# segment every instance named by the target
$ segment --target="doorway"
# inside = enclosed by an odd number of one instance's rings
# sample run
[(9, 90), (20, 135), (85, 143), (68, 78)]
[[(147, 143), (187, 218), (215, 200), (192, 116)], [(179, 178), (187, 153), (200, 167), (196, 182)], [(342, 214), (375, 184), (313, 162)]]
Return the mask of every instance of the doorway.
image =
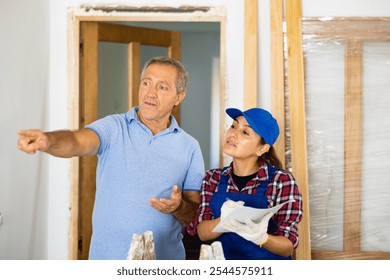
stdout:
[[(91, 216), (94, 200), (94, 193), (95, 175), (94, 170), (83, 171), (82, 166), (96, 165), (96, 158), (80, 158), (81, 161), (73, 160), (72, 175), (72, 189), (71, 206), (70, 235), (69, 250), (71, 259), (86, 259), (88, 256), (89, 245), (91, 230)], [(75, 67), (71, 76), (70, 82), (70, 86), (76, 94), (74, 95), (73, 106), (74, 112), (71, 122), (74, 128), (78, 128), (94, 120), (94, 119), (85, 119), (83, 111), (86, 108), (85, 103), (91, 104), (90, 100), (85, 100), (81, 89), (83, 85), (79, 77), (80, 73), (76, 67), (81, 66), (82, 63), (78, 56), (78, 51), (80, 46), (80, 27), (85, 21), (97, 23), (106, 22), (118, 22), (125, 23), (129, 25), (145, 25), (149, 24), (144, 15), (142, 23), (137, 17), (125, 18), (117, 14), (108, 17), (106, 16), (77, 15), (70, 16), (71, 23), (70, 28), (70, 53), (69, 57)], [(209, 59), (209, 65), (220, 70), (216, 78), (215, 73), (211, 76), (218, 79), (218, 83), (217, 98), (211, 96), (210, 90), (206, 105), (194, 105), (195, 101), (188, 102), (188, 106), (192, 108), (199, 107), (207, 111), (207, 106), (212, 107), (224, 107), (223, 100), (225, 85), (224, 79), (220, 77), (225, 77), (224, 60), (224, 45), (219, 43), (218, 50), (219, 57), (215, 59)], [(214, 13), (211, 17), (202, 17), (202, 25), (205, 22), (211, 22), (214, 26), (218, 26), (217, 36), (221, 43), (224, 36), (224, 15), (216, 16)], [(159, 13), (158, 17), (151, 15), (152, 24), (161, 26), (163, 23), (170, 25), (169, 30), (175, 25), (183, 28), (183, 23), (178, 24), (171, 16), (165, 17)], [(106, 108), (98, 106), (98, 100), (106, 98), (100, 95), (95, 97), (97, 100), (92, 109), (95, 113), (95, 119), (107, 113)], [(138, 68), (143, 65), (143, 61), (162, 50), (146, 47), (150, 49), (141, 50), (142, 54)], [(188, 26), (199, 24), (199, 18), (191, 18), (187, 13), (177, 14), (177, 21), (183, 21), (183, 16), (186, 18)], [(181, 114), (179, 116), (182, 120), (182, 127), (196, 138), (198, 137), (188, 129), (185, 123), (187, 118), (191, 120), (189, 124), (194, 123), (194, 118)], [(190, 74), (190, 85), (191, 83), (191, 63), (182, 60)], [(99, 48), (108, 52), (112, 46), (103, 45), (106, 43), (100, 43)], [(194, 127), (204, 129), (204, 125), (198, 122)], [(195, 120), (205, 115), (203, 112), (197, 112), (199, 116)], [(219, 102), (219, 106), (210, 106), (214, 102)], [(218, 147), (217, 158), (220, 159), (220, 152)], [(210, 141), (205, 145), (205, 147), (210, 148)], [(80, 201), (83, 197), (88, 198), (87, 201)], [(210, 112), (208, 122), (210, 122), (212, 112)], [(216, 123), (220, 123), (220, 119), (215, 119)], [(193, 95), (198, 94), (195, 88)], [(181, 56), (185, 57), (186, 55), (183, 51)], [(200, 61), (199, 57), (193, 64)], [(98, 74), (104, 76), (104, 71)], [(103, 56), (98, 59), (105, 59), (102, 51)], [(218, 137), (221, 132), (216, 132)], [(129, 98), (128, 104), (132, 104)], [(104, 91), (102, 90), (99, 85), (99, 91)], [(194, 82), (191, 86), (196, 86)], [(215, 163), (219, 165), (219, 160)], [(203, 79), (203, 85), (206, 84)], [(156, 19), (161, 20), (156, 22)], [(188, 90), (191, 91), (189, 86)]]
[[(218, 118), (212, 117), (212, 105), (219, 96), (219, 85), (220, 35), (220, 22), (183, 22), (179, 24), (175, 22), (114, 22), (118, 24), (140, 28), (149, 28), (180, 33), (181, 61), (189, 72), (189, 81), (186, 98), (181, 104), (180, 116), (174, 116), (180, 120), (180, 126), (199, 141), (205, 161), (205, 169), (215, 168), (219, 166), (219, 151), (209, 147), (219, 145), (212, 144), (212, 122), (219, 126)], [(127, 101), (127, 76), (128, 72), (127, 61), (128, 49), (126, 45), (106, 42), (99, 42), (99, 51), (98, 118), (128, 110)], [(155, 56), (166, 55), (166, 48), (152, 45), (140, 45), (140, 69), (148, 59)]]

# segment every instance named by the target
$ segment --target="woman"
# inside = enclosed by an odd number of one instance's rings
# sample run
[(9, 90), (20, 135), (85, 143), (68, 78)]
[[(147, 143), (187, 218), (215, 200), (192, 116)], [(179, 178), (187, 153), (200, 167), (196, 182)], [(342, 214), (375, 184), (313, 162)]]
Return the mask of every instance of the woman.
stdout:
[[(302, 200), (301, 195), (293, 175), (283, 170), (282, 165), (275, 152), (273, 145), (279, 136), (279, 128), (277, 122), (268, 111), (258, 108), (253, 108), (243, 112), (238, 109), (230, 108), (225, 111), (234, 120), (226, 135), (226, 141), (223, 148), (224, 153), (234, 158), (232, 162), (228, 167), (209, 170), (204, 177), (200, 197), (201, 202), (196, 217), (186, 230), (192, 235), (198, 234), (199, 238), (204, 241), (217, 239), (221, 241), (226, 259), (290, 259), (294, 250), (298, 245), (298, 224), (302, 218)], [(290, 200), (295, 202), (287, 202), (273, 217), (269, 215), (257, 223), (247, 218), (243, 224), (233, 219), (226, 220), (227, 215), (237, 207), (248, 206), (258, 208), (270, 208)], [(223, 226), (228, 232), (213, 232), (213, 230), (220, 221), (224, 221)]]

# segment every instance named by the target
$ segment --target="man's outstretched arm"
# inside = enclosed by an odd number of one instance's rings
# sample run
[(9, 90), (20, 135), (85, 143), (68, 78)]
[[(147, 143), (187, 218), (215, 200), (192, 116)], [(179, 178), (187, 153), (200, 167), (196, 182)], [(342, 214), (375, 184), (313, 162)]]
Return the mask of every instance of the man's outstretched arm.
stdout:
[(27, 130), (21, 130), (17, 131), (19, 138), (16, 146), (21, 150), (29, 154), (34, 154), (38, 151), (45, 152), (54, 156), (66, 158), (77, 156), (97, 155), (96, 154), (99, 148), (100, 142), (99, 138), (95, 132), (89, 129), (83, 129), (76, 131), (64, 130), (48, 132), (43, 132), (37, 129), (31, 129)]

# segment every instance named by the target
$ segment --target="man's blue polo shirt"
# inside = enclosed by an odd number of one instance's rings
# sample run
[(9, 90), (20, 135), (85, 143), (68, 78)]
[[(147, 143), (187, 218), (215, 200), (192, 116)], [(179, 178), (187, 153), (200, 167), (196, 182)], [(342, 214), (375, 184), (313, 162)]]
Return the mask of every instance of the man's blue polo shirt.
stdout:
[(182, 190), (195, 190), (199, 192), (204, 174), (204, 163), (199, 144), (196, 140), (179, 127), (175, 119), (171, 115), (171, 124), (169, 128), (155, 135), (143, 124), (139, 120), (135, 108), (124, 114), (110, 115), (91, 124), (86, 127), (96, 132), (100, 139), (100, 147), (98, 151), (98, 162), (96, 180), (96, 193), (93, 214), (93, 231), (89, 255), (89, 259), (126, 259), (132, 238), (134, 233), (141, 234), (146, 231), (153, 231), (157, 259), (185, 259), (185, 253), (182, 241), (182, 224), (171, 214), (163, 214), (150, 206), (149, 199), (153, 197), (160, 198), (169, 198), (173, 187), (176, 183)]

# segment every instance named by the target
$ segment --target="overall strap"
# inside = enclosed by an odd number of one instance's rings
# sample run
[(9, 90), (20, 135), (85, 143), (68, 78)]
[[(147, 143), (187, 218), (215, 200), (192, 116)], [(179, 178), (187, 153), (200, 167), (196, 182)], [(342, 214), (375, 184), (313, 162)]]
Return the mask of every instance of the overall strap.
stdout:
[(228, 185), (228, 181), (230, 176), (228, 175), (223, 175), (223, 174), (225, 171), (229, 166), (224, 167), (221, 171), (221, 175), (220, 180), (218, 184), (218, 192), (226, 192), (226, 189)]
[(269, 181), (273, 178), (274, 174), (277, 170), (281, 170), (281, 168), (274, 166), (271, 164), (269, 163), (267, 164), (268, 168)]

